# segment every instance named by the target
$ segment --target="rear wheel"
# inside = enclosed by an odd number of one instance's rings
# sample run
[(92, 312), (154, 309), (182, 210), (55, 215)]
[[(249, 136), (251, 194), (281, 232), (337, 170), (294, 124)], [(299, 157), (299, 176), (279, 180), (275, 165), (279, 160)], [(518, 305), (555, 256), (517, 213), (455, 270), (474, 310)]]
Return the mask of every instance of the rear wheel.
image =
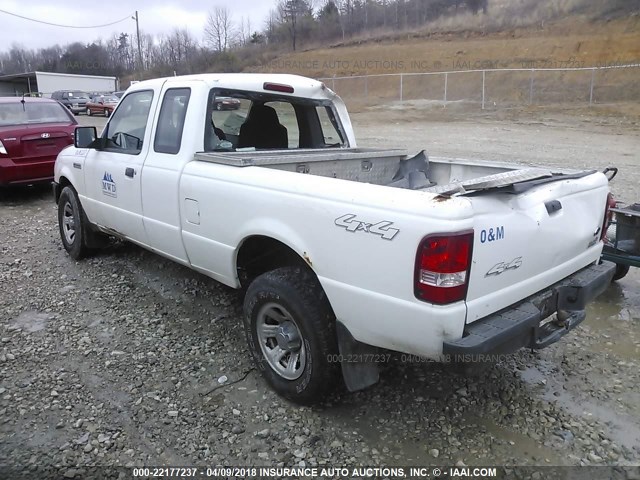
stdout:
[(90, 108), (87, 108), (86, 110), (86, 114), (87, 116), (91, 116), (92, 113), (91, 112)]
[(110, 116), (110, 112), (109, 109), (104, 109), (104, 113), (105, 117), (109, 117)]
[(300, 404), (310, 404), (320, 402), (334, 388), (339, 372), (339, 363), (332, 361), (332, 356), (338, 352), (335, 328), (335, 317), (324, 292), (313, 274), (302, 267), (285, 267), (268, 272), (256, 278), (248, 288), (244, 303), (244, 323), (249, 349), (256, 365), (272, 388), (283, 397)]
[(630, 267), (629, 265), (620, 264), (616, 264), (616, 270), (614, 275), (611, 281), (615, 281), (619, 280), (623, 278), (628, 274)]

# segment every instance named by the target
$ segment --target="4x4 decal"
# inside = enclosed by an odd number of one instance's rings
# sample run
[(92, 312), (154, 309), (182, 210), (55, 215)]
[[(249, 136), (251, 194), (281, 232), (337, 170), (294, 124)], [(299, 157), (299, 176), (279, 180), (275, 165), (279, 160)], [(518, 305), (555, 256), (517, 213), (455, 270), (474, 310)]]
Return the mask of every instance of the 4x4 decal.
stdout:
[(358, 220), (356, 214), (345, 214), (335, 220), (335, 225), (344, 228), (350, 232), (365, 231), (363, 232), (379, 235), (386, 240), (392, 240), (401, 230), (394, 228), (390, 228), (393, 224), (393, 222), (387, 221), (382, 221), (375, 223), (370, 223)]

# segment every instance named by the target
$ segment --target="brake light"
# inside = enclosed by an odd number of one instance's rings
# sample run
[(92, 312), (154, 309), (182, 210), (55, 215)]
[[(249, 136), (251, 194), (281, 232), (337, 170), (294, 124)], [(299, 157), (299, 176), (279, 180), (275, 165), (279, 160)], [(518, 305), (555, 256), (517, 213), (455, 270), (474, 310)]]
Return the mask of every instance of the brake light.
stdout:
[(436, 304), (448, 304), (466, 299), (474, 236), (473, 231), (432, 235), (424, 238), (418, 247), (415, 266), (414, 287), (416, 297), (421, 300)]
[(273, 91), (287, 93), (294, 93), (294, 88), (291, 86), (283, 84), (272, 83), (270, 82), (265, 82), (263, 85), (263, 89)]
[(610, 208), (615, 208), (616, 204), (612, 194), (608, 193), (605, 207), (605, 211), (600, 240), (604, 241), (606, 236), (607, 231), (613, 217), (613, 212), (610, 211)]

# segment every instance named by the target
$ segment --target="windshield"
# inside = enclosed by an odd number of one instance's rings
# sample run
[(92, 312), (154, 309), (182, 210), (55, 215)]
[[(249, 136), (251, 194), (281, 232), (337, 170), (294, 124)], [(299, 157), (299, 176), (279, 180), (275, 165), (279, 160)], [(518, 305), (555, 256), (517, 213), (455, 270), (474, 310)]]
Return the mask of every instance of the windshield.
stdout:
[(74, 92), (69, 92), (69, 97), (80, 98), (88, 98), (88, 94), (84, 92), (78, 91), (72, 91)]
[(115, 96), (105, 96), (101, 97), (97, 97), (97, 100), (101, 100), (106, 103), (117, 103), (119, 100), (120, 99)]
[(70, 123), (70, 119), (64, 107), (56, 103), (27, 103), (14, 103), (0, 104), (0, 126), (31, 124), (42, 123)]

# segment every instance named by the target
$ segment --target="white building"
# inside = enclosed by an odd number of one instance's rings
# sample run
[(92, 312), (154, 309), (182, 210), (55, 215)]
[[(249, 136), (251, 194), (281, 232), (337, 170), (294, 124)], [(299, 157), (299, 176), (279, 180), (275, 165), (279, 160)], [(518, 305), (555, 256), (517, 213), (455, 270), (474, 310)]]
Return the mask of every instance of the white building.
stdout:
[(0, 96), (13, 96), (38, 92), (49, 98), (54, 91), (61, 90), (77, 90), (89, 92), (110, 92), (119, 90), (119, 83), (116, 77), (106, 76), (82, 75), (62, 73), (42, 72), (35, 72), (0, 76)]

